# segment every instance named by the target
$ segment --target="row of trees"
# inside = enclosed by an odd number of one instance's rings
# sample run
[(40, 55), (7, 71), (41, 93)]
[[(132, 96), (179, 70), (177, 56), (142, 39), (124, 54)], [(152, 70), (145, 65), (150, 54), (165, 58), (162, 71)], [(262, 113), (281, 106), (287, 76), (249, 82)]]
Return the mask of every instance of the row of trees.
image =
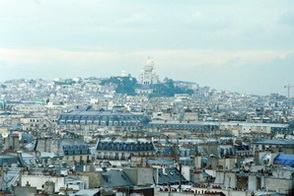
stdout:
[(153, 97), (170, 97), (175, 95), (176, 94), (192, 94), (193, 92), (193, 90), (184, 88), (178, 87), (174, 85), (174, 81), (171, 79), (165, 78), (163, 82), (164, 83), (157, 84), (153, 86), (153, 92), (148, 96)]
[(134, 95), (136, 94), (135, 89), (138, 83), (137, 82), (136, 78), (132, 77), (129, 75), (130, 76), (122, 77), (118, 76), (114, 77), (109, 77), (111, 78), (107, 79), (101, 81), (101, 85), (103, 85), (111, 83), (116, 85), (116, 93), (118, 93), (130, 95)]
[[(153, 89), (152, 93), (148, 95), (150, 96), (148, 97), (170, 97), (175, 95), (176, 94), (192, 94), (194, 90), (179, 87), (175, 86), (173, 79), (165, 78), (163, 82), (161, 83), (148, 86), (149, 88)], [(101, 85), (110, 84), (108, 83), (115, 84), (116, 86), (116, 93), (118, 93), (130, 95), (136, 95), (135, 89), (138, 88), (142, 88), (142, 86), (138, 83), (136, 78), (132, 77), (129, 75), (130, 76), (123, 77), (119, 76), (113, 77), (106, 79), (101, 82)]]

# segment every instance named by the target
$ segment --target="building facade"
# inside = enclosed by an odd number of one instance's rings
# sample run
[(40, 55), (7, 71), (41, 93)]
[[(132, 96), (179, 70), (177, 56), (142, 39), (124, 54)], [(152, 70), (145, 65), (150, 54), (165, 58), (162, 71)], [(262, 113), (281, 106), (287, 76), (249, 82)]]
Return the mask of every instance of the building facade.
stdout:
[(118, 112), (113, 113), (109, 111), (85, 110), (79, 110), (61, 114), (58, 120), (58, 123), (61, 128), (71, 129), (96, 130), (100, 128), (106, 127), (111, 130), (120, 131), (129, 131), (136, 130), (143, 125), (149, 121), (147, 116), (141, 114), (137, 114)]
[(142, 71), (139, 78), (139, 83), (142, 85), (149, 85), (158, 84), (159, 82), (159, 77), (155, 70), (154, 65), (154, 61), (149, 57), (146, 62), (146, 64), (142, 70)]
[(104, 138), (106, 139), (98, 140), (96, 147), (96, 158), (99, 159), (120, 160), (127, 160), (131, 158), (131, 156), (144, 155), (149, 155), (154, 154), (156, 153), (156, 149), (152, 141), (143, 139), (139, 140), (128, 139), (124, 140), (119, 138), (114, 140), (109, 138)]

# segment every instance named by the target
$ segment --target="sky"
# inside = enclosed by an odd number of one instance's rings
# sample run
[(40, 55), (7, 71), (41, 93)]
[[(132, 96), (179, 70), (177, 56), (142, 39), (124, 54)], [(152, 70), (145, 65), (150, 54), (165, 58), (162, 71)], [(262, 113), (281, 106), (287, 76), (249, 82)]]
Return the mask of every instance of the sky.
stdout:
[[(200, 86), (209, 86), (216, 89), (252, 94), (265, 95), (273, 93), (287, 94), (287, 89), (283, 87), (288, 84), (294, 84), (294, 0), (288, 0), (151, 0), (20, 0), (0, 0), (0, 81), (21, 78), (36, 79), (40, 78), (45, 79), (81, 77), (105, 77), (119, 75), (124, 70), (133, 76), (138, 77), (149, 56), (153, 58), (157, 72), (162, 80), (166, 77), (178, 80), (197, 82)], [(294, 97), (294, 87), (292, 91)]]

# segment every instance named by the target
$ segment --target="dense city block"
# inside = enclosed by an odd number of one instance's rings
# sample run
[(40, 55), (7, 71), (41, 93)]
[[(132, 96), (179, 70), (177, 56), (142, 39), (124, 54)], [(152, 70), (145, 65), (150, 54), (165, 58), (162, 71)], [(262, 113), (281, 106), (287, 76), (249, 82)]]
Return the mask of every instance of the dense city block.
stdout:
[(138, 79), (123, 71), (120, 75), (107, 78), (98, 78), (94, 77), (46, 80), (40, 79), (31, 80), (25, 79), (9, 80), (0, 84), (0, 150), (0, 176), (1, 195), (67, 195), (71, 196), (126, 195), (138, 196), (225, 195), (236, 196), (269, 195), (290, 195), (294, 184), (294, 99), (277, 94), (263, 96), (218, 90), (192, 82), (180, 81), (166, 78), (160, 81), (152, 59), (149, 57)]

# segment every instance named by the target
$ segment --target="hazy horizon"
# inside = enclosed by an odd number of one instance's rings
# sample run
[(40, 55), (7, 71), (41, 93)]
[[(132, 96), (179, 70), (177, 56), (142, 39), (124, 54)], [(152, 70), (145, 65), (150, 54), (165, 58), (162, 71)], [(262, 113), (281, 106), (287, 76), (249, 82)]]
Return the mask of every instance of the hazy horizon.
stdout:
[(156, 69), (161, 79), (167, 77), (177, 80), (196, 82), (201, 86), (208, 86), (216, 89), (251, 94), (266, 95), (272, 93), (279, 93), (286, 96), (287, 91), (283, 85), (294, 84), (294, 1), (235, 1), (221, 0), (217, 1), (189, 0), (185, 1), (175, 0), (150, 1), (144, 0), (139, 1), (127, 0), (123, 2), (116, 0), (89, 0), (85, 1), (31, 0), (24, 1), (10, 0), (0, 0), (0, 81), (22, 78), (33, 79), (40, 78), (50, 80), (55, 78), (92, 77), (106, 77), (119, 75), (123, 69), (134, 77), (138, 76), (149, 55), (154, 59)]

